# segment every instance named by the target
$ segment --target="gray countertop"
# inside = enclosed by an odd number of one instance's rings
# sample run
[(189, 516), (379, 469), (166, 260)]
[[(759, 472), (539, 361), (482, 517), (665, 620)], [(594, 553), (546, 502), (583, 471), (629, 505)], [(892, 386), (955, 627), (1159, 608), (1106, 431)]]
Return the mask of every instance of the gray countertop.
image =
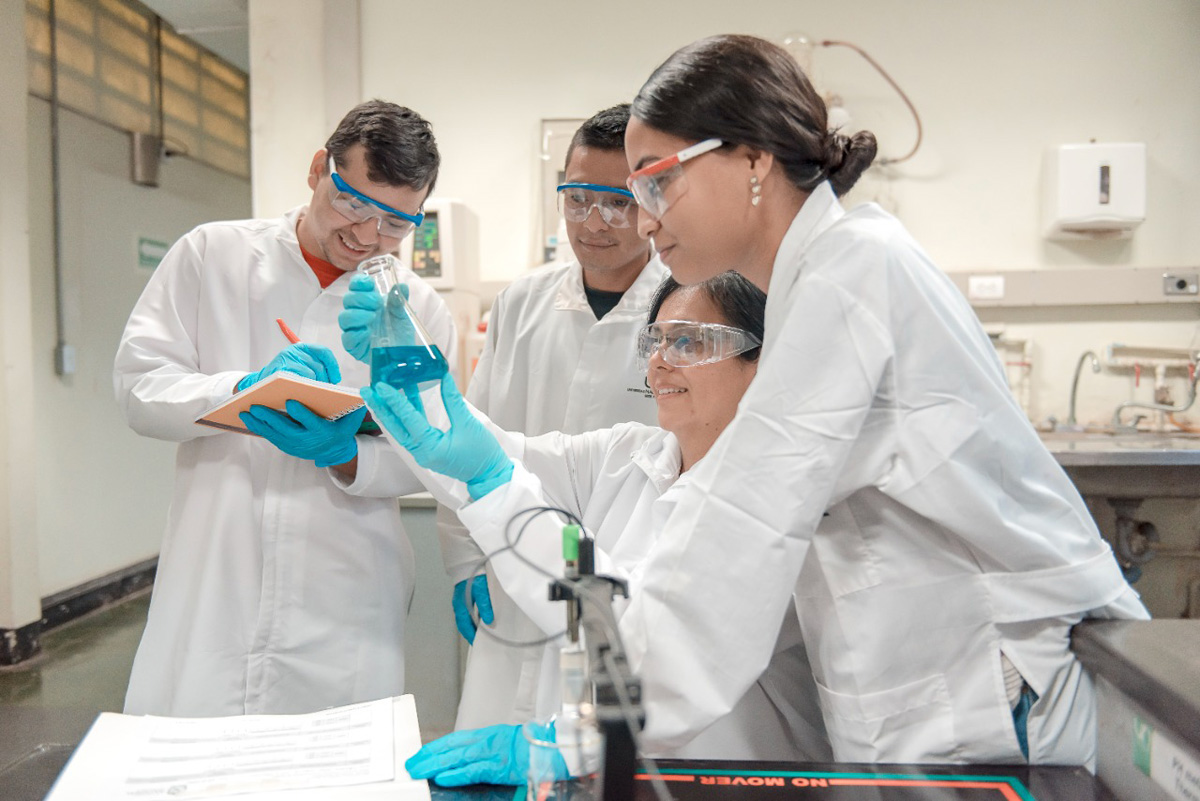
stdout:
[(1086, 667), (1095, 674), (1103, 676), (1122, 692), (1186, 738), (1189, 745), (1200, 750), (1200, 620), (1165, 620), (1147, 621), (1087, 621), (1076, 626), (1072, 634), (1072, 648)]
[(1200, 496), (1200, 435), (1187, 433), (1161, 434), (1156, 433), (1114, 434), (1102, 432), (1073, 432), (1058, 431), (1040, 434), (1042, 441), (1067, 473), (1081, 494), (1111, 498), (1143, 499), (1153, 497), (1191, 498)]
[(1062, 466), (1177, 466), (1200, 465), (1200, 436), (1180, 433), (1172, 434), (1142, 433), (1117, 435), (1097, 432), (1050, 432), (1039, 435), (1043, 442)]

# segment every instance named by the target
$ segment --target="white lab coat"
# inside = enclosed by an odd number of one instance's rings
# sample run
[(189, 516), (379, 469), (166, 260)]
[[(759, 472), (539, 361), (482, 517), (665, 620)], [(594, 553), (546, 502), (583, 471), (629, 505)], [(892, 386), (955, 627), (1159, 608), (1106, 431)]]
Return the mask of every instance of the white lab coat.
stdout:
[(809, 196), (780, 245), (769, 289), (763, 357), (738, 413), (691, 476), (645, 562), (621, 629), (648, 703), (647, 741), (659, 748), (679, 747), (733, 706), (766, 666), (780, 621), (795, 600), (835, 758), (847, 762), (1021, 762), (1003, 679), (1001, 653), (1007, 656), (1040, 698), (1028, 715), (1030, 762), (1087, 764), (1095, 748), (1094, 692), (1068, 645), (1068, 628), (1086, 615), (1143, 618), (1146, 611), (1124, 579), (1073, 485), (1039, 440), (1006, 386), (1003, 368), (968, 304), (895, 219), (871, 203), (845, 213), (826, 184)]
[[(344, 385), (358, 387), (368, 382), (368, 368), (342, 350), (337, 318), (350, 277), (345, 275), (323, 290), (302, 257), (295, 234), (299, 208), (280, 219), (203, 224), (175, 243), (151, 278), (130, 317), (117, 353), (114, 372), (115, 395), (131, 427), (142, 435), (179, 442), (175, 483), (147, 625), (133, 665), (125, 712), (181, 716), (210, 716), (249, 713), (300, 713), (404, 692), (403, 630), (413, 588), (413, 552), (401, 525), (395, 495), (421, 489), (405, 468), (392, 465), (390, 495), (352, 497), (312, 462), (285, 455), (265, 440), (195, 425), (194, 417), (230, 396), (238, 379), (264, 365), (287, 344), (274, 320), (282, 317), (304, 341), (327, 346), (338, 356)], [(455, 338), (451, 316), (435, 291), (414, 275), (409, 277), (413, 303), (452, 364)], [(359, 472), (367, 478), (400, 458), (383, 438), (359, 436)]]
[[(653, 258), (611, 311), (597, 321), (585, 295), (582, 270), (578, 262), (546, 268), (518, 279), (499, 294), (493, 306), (484, 348), (467, 392), (467, 398), (501, 428), (533, 435), (559, 430), (572, 435), (625, 422), (657, 423), (657, 408), (635, 356), (636, 333), (644, 326), (652, 295), (667, 273), (660, 260)], [(477, 637), (469, 656), (456, 728), (465, 729), (500, 723), (518, 723), (531, 718), (541, 666), (540, 651), (509, 649), (488, 638)], [(478, 549), (452, 512), (440, 509), (439, 528), (446, 569), (455, 584), (476, 573), (482, 559)], [(524, 641), (538, 636), (538, 631), (495, 585), (490, 592), (495, 609), (497, 633), (511, 640)]]
[[(502, 587), (504, 599), (532, 625), (521, 632), (526, 642), (565, 632), (566, 604), (548, 600), (549, 574), (563, 575), (561, 544), (562, 518), (546, 514), (530, 520), (513, 550), (499, 553), (528, 518), (516, 518), (522, 510), (551, 505), (573, 513), (596, 539), (596, 572), (628, 578), (642, 561), (685, 486), (690, 472), (680, 477), (681, 453), (675, 436), (660, 429), (632, 423), (573, 436), (556, 432), (532, 438), (492, 429), (515, 462), (512, 481), (460, 509), (458, 514), (483, 552), (496, 555), (490, 560), (492, 594)], [(754, 681), (731, 711), (681, 748), (647, 750), (657, 757), (794, 761), (826, 761), (832, 756), (820, 717), (815, 688), (795, 615), (788, 615), (777, 633), (768, 669)], [(550, 644), (523, 649), (534, 654), (539, 675), (530, 680), (535, 698), (528, 714), (540, 717), (554, 713), (560, 706), (558, 653), (566, 638), (558, 635)], [(415, 467), (436, 497), (455, 505), (445, 494), (461, 484)], [(481, 630), (473, 647), (491, 642), (503, 649), (514, 650)], [(633, 596), (641, 590), (635, 584), (630, 591)], [(618, 615), (624, 604), (615, 603)]]

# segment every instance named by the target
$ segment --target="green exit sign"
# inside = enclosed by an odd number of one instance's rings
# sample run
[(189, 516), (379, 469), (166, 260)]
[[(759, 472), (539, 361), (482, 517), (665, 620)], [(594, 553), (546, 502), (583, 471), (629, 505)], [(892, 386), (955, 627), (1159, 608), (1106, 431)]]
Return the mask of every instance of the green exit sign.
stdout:
[(158, 266), (169, 248), (168, 243), (146, 237), (139, 237), (137, 243), (137, 263), (139, 268), (153, 270)]

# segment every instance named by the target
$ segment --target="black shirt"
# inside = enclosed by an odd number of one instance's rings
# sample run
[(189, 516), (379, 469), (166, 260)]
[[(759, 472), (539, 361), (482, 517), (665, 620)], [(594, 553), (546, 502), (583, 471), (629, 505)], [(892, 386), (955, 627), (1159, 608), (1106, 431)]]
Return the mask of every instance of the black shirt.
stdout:
[(597, 320), (601, 319), (619, 303), (624, 293), (598, 290), (585, 286), (585, 294), (589, 305), (595, 315)]

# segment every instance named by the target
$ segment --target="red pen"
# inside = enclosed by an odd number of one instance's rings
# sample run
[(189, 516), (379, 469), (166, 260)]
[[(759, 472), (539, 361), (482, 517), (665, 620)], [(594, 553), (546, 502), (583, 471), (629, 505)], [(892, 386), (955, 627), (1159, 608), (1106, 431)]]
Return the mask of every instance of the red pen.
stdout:
[(299, 343), (300, 339), (281, 318), (277, 318), (276, 321), (280, 329), (285, 337), (290, 343), (295, 344)]
[[(361, 425), (358, 433), (364, 433), (374, 435), (381, 434), (378, 424), (374, 422), (369, 412)], [(276, 318), (277, 323), (284, 336), (293, 344), (299, 343), (300, 339), (281, 318)]]

